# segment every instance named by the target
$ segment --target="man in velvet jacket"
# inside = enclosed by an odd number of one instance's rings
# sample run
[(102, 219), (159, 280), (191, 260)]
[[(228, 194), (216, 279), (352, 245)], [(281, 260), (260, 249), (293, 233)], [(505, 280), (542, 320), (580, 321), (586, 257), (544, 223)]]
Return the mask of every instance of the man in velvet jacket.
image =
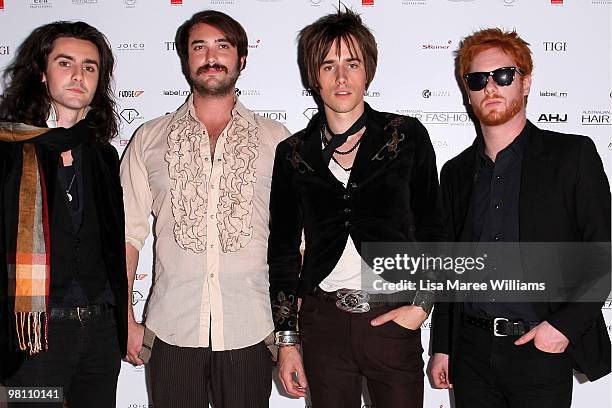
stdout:
[[(458, 52), (459, 71), (474, 113), (479, 120), (481, 131), (473, 145), (444, 165), (441, 174), (441, 190), (446, 224), (451, 240), (472, 242), (573, 243), (585, 242), (602, 243), (609, 255), (610, 227), (610, 193), (608, 181), (594, 144), (588, 137), (569, 135), (539, 129), (526, 119), (526, 104), (531, 84), (532, 61), (528, 44), (515, 33), (492, 28), (479, 31), (465, 38)], [(436, 303), (433, 316), (431, 376), (436, 387), (453, 389), (457, 408), (502, 407), (570, 407), (572, 393), (572, 368), (584, 372), (591, 381), (610, 373), (610, 342), (601, 311), (602, 302), (537, 302), (496, 302), (494, 298), (483, 302)], [(567, 265), (561, 264), (557, 273), (573, 279), (590, 273), (588, 264), (566, 271)], [(607, 290), (609, 294), (609, 268), (607, 268)], [(523, 256), (523, 269), (529, 270)]]
[[(293, 396), (304, 397), (308, 388), (313, 407), (360, 407), (362, 376), (366, 377), (372, 401), (377, 407), (421, 407), (423, 402), (423, 368), (420, 327), (430, 309), (426, 293), (413, 293), (401, 303), (368, 301), (369, 294), (361, 289), (362, 244), (370, 242), (440, 241), (442, 231), (438, 200), (438, 187), (435, 154), (426, 130), (415, 118), (375, 111), (364, 103), (363, 96), (374, 75), (377, 55), (375, 39), (357, 14), (341, 11), (321, 18), (300, 32), (298, 52), (305, 84), (315, 92), (321, 108), (306, 128), (280, 143), (276, 151), (271, 192), (270, 238), (268, 256), (272, 302), (279, 353), (279, 374), (286, 391)], [(300, 253), (302, 230), (305, 238), (305, 250), (302, 264)], [(300, 333), (304, 364), (299, 351)]]
[[(109, 407), (115, 405), (116, 387), (122, 357), (126, 354), (127, 324), (127, 281), (125, 266), (123, 200), (119, 176), (119, 157), (110, 140), (117, 134), (118, 124), (111, 84), (114, 59), (108, 42), (101, 32), (84, 22), (55, 22), (35, 29), (20, 47), (14, 61), (5, 72), (8, 84), (0, 101), (0, 231), (0, 367), (7, 387), (62, 387), (64, 400), (71, 407)], [(55, 406), (64, 406), (63, 402), (55, 400)]]

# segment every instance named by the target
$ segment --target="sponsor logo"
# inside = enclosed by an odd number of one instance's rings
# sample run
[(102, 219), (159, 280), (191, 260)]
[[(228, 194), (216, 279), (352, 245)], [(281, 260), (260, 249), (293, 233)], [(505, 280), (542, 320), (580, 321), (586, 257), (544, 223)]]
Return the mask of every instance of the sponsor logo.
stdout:
[(190, 90), (163, 90), (162, 93), (163, 96), (187, 96), (191, 93)]
[(374, 6), (374, 0), (362, 0), (362, 6)]
[(7, 45), (0, 45), (0, 55), (10, 55), (10, 47)]
[(562, 98), (566, 98), (568, 97), (568, 93), (563, 91), (540, 91), (539, 94), (540, 97), (549, 97)]
[(131, 299), (132, 306), (135, 306), (137, 303), (145, 301), (144, 295), (139, 291), (133, 290), (132, 293), (132, 301)]
[(167, 51), (175, 51), (175, 42), (173, 41), (165, 41), (164, 43), (166, 52)]
[(182, 0), (170, 0), (170, 4), (173, 5), (182, 5)]
[(612, 5), (612, 0), (592, 0), (592, 5)]
[(136, 4), (136, 0), (124, 0), (124, 5), (125, 3), (126, 8), (134, 8)]
[(402, 115), (407, 115), (412, 116), (420, 120), (424, 125), (439, 125), (462, 126), (472, 126), (473, 122), (471, 121), (467, 112), (463, 111), (426, 111), (410, 109), (399, 109), (395, 112)]
[(98, 0), (72, 0), (72, 4), (79, 5), (86, 5), (97, 4), (98, 2)]
[(514, 6), (518, 1), (519, 0), (502, 0), (504, 6)]
[(121, 90), (117, 91), (117, 97), (120, 98), (135, 98), (141, 96), (144, 92), (144, 90)]
[(127, 408), (154, 408), (152, 404), (146, 404), (134, 403), (130, 403)]
[(3, 10), (4, 8), (4, 0), (0, 0), (0, 10)]
[[(310, 90), (306, 89), (303, 89), (301, 92), (301, 96), (308, 97), (314, 96), (313, 95), (313, 94)], [(612, 96), (612, 91), (611, 93), (611, 98)]]
[(135, 120), (140, 120), (144, 119), (136, 109), (132, 108), (126, 108), (126, 109), (121, 110), (120, 115), (128, 124), (132, 124)]
[(135, 274), (135, 280), (145, 280), (147, 278), (148, 274), (144, 273), (145, 274)]
[(249, 49), (254, 49), (259, 48), (262, 44), (260, 39), (257, 39), (255, 43), (247, 45)]
[(124, 138), (118, 137), (112, 140), (113, 144), (114, 144), (120, 147), (124, 147), (128, 145), (130, 140)]
[(581, 124), (587, 126), (610, 126), (611, 122), (610, 120), (611, 116), (611, 110), (583, 110), (581, 116)]
[(364, 97), (374, 98), (381, 97), (381, 93), (380, 91), (372, 90), (366, 90), (364, 93)]
[(448, 142), (445, 140), (438, 140), (432, 139), (431, 141), (433, 146), (435, 149), (446, 148), (448, 147)]
[(449, 91), (435, 90), (424, 89), (421, 94), (423, 98), (428, 99), (434, 97), (447, 97), (451, 96)]
[(312, 108), (306, 108), (303, 113), (304, 116), (309, 120), (318, 112), (318, 108), (314, 107), (310, 107)]
[(551, 5), (563, 5), (563, 0), (552, 0), (550, 1)]
[(248, 89), (236, 88), (235, 91), (236, 96), (261, 96), (261, 94), (260, 90), (256, 89)]
[(413, 5), (423, 6), (427, 4), (427, 0), (403, 0), (402, 3), (402, 5), (409, 6), (415, 6)]
[(233, 5), (237, 4), (237, 0), (210, 0), (210, 4), (211, 6), (226, 5)]
[(538, 119), (538, 123), (567, 123), (567, 114), (549, 113), (543, 113), (539, 115)]
[(287, 117), (287, 111), (285, 110), (253, 110), (253, 112), (260, 116), (274, 120), (282, 123), (286, 123)]
[(546, 41), (542, 43), (545, 51), (554, 52), (566, 52), (567, 50), (567, 42), (558, 42)]
[(29, 7), (32, 8), (50, 8), (52, 7), (52, 3), (51, 0), (30, 0)]
[(316, 7), (320, 6), (322, 2), (322, 0), (309, 0), (310, 5)]
[(120, 51), (144, 51), (145, 47), (145, 43), (136, 43), (138, 42), (133, 43), (129, 43), (125, 42), (127, 43), (119, 43), (116, 49)]
[(612, 150), (612, 143), (611, 141), (608, 145), (608, 150)]
[(449, 40), (445, 43), (437, 44), (430, 43), (426, 43), (421, 46), (423, 50), (447, 50), (451, 47), (452, 41), (453, 40)]

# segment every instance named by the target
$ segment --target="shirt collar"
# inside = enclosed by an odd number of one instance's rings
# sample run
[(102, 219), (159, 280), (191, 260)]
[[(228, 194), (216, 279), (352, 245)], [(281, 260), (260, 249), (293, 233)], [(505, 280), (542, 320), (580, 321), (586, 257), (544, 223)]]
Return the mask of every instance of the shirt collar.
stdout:
[[(58, 127), (57, 120), (57, 113), (54, 105), (50, 103), (50, 107), (48, 116), (46, 122), (48, 128), (56, 128)], [(91, 109), (91, 107), (87, 106), (84, 111), (83, 117), (80, 119), (83, 119), (88, 113)]]
[[(238, 99), (237, 95), (235, 98), (235, 103), (231, 113), (232, 117), (237, 115), (244, 119), (253, 126), (257, 127), (258, 125), (257, 120), (254, 113), (246, 108)], [(193, 120), (199, 121), (196, 114), (195, 108), (193, 102), (193, 94), (190, 94), (185, 104), (178, 109), (171, 123), (173, 123), (184, 117), (188, 114)]]
[[(522, 160), (524, 153), (525, 147), (529, 132), (529, 127), (527, 122), (524, 127), (517, 137), (506, 147), (499, 152), (498, 155), (504, 152), (512, 151), (517, 157), (517, 158)], [(484, 159), (490, 159), (484, 152), (484, 137), (478, 137), (476, 141), (476, 146), (478, 154), (481, 160)]]

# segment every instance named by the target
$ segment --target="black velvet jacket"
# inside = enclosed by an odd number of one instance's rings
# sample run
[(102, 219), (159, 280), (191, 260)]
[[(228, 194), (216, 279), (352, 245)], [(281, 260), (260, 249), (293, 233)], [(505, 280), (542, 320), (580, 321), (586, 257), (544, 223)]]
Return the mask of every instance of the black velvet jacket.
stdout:
[[(82, 142), (82, 164), (93, 176), (91, 180), (98, 218), (103, 257), (110, 287), (116, 299), (115, 312), (117, 326), (119, 347), (122, 355), (125, 355), (127, 346), (127, 304), (128, 300), (126, 266), (125, 262), (124, 213), (122, 189), (119, 178), (119, 160), (117, 150), (109, 143), (103, 144), (89, 140)], [(11, 338), (14, 334), (14, 328), (8, 327), (10, 308), (7, 302), (7, 277), (6, 262), (0, 262), (0, 361), (6, 351), (12, 351)], [(3, 200), (12, 198), (7, 196), (8, 192), (4, 190), (4, 181), (14, 167), (14, 158), (22, 147), (20, 143), (0, 143), (0, 196)], [(37, 148), (45, 180), (47, 196), (53, 197), (57, 188), (56, 181), (60, 155)], [(5, 239), (4, 228), (16, 227), (16, 220), (5, 220), (0, 210), (0, 258), (5, 259)], [(53, 205), (54, 200), (48, 200), (49, 206)], [(53, 330), (52, 322), (49, 323), (49, 330)], [(49, 207), (49, 214), (53, 213), (53, 208)], [(0, 369), (8, 368), (0, 365)]]
[[(591, 139), (583, 136), (569, 135), (543, 130), (527, 122), (527, 138), (522, 165), (519, 205), (519, 241), (524, 242), (610, 242), (611, 224), (610, 188), (601, 160)], [(539, 302), (530, 304), (536, 314), (562, 332), (571, 341), (568, 350), (574, 361), (575, 368), (586, 374), (591, 381), (610, 373), (610, 341), (601, 310), (602, 303), (555, 303)], [(475, 143), (443, 166), (440, 179), (445, 223), (451, 241), (472, 241), (473, 236), (469, 205), (476, 168), (477, 152)], [(432, 318), (432, 352), (450, 354), (452, 372), (453, 346), (458, 335), (463, 303), (440, 303), (435, 306)], [(580, 277), (585, 271), (572, 269), (559, 271), (569, 276)]]
[[(361, 144), (356, 156), (348, 184), (346, 188), (333, 176), (323, 158), (318, 114), (313, 118), (307, 127), (279, 144), (276, 151), (271, 190), (270, 211), (270, 231), (268, 256), (271, 298), (276, 330), (294, 330), (297, 318), (297, 299), (313, 291), (320, 282), (331, 273), (341, 256), (350, 235), (357, 249), (361, 254), (361, 244), (369, 242), (432, 242), (441, 240), (443, 231), (438, 196), (438, 183), (435, 154), (425, 127), (414, 118), (371, 110)], [(305, 237), (305, 251), (302, 264), (300, 249), (302, 229)]]

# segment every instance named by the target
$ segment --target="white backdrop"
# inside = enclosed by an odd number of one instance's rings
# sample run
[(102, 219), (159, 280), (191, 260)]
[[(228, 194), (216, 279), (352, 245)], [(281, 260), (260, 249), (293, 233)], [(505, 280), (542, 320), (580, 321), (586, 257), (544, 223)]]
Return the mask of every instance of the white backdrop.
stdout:
[[(610, 122), (612, 97), (611, 30), (612, 0), (343, 0), (344, 4), (361, 13), (366, 24), (373, 30), (379, 45), (378, 72), (365, 98), (375, 109), (417, 116), (427, 128), (435, 148), (439, 167), (470, 144), (474, 136), (473, 125), (468, 118), (454, 74), (453, 53), (462, 37), (479, 28), (494, 26), (517, 30), (531, 45), (535, 63), (534, 78), (528, 109), (529, 119), (540, 127), (571, 133), (586, 134), (594, 139), (608, 174), (612, 169), (612, 143)], [(84, 20), (107, 34), (117, 60), (116, 93), (122, 118), (122, 131), (114, 145), (121, 153), (136, 128), (145, 121), (176, 109), (188, 93), (188, 86), (182, 75), (173, 42), (176, 28), (195, 12), (209, 8), (225, 11), (243, 24), (249, 37), (248, 64), (238, 83), (243, 104), (260, 114), (281, 121), (293, 132), (303, 128), (315, 109), (315, 104), (300, 82), (296, 61), (295, 37), (300, 29), (320, 16), (334, 11), (336, 0), (0, 0), (0, 70), (13, 58), (17, 47), (34, 27), (57, 20)], [(119, 383), (117, 407), (152, 408), (148, 401), (143, 368), (123, 363)], [(576, 378), (573, 407), (610, 407), (610, 375), (595, 383), (582, 383)], [(133, 297), (137, 315), (142, 313), (151, 279), (151, 244), (150, 240), (141, 257)], [(451, 408), (447, 391), (433, 390), (426, 384), (425, 403), (426, 408)], [(270, 407), (304, 407), (304, 400), (292, 400), (280, 395), (275, 384)], [(423, 327), (424, 358), (428, 353), (429, 327), (429, 321)], [(603, 311), (610, 323), (610, 302)]]

